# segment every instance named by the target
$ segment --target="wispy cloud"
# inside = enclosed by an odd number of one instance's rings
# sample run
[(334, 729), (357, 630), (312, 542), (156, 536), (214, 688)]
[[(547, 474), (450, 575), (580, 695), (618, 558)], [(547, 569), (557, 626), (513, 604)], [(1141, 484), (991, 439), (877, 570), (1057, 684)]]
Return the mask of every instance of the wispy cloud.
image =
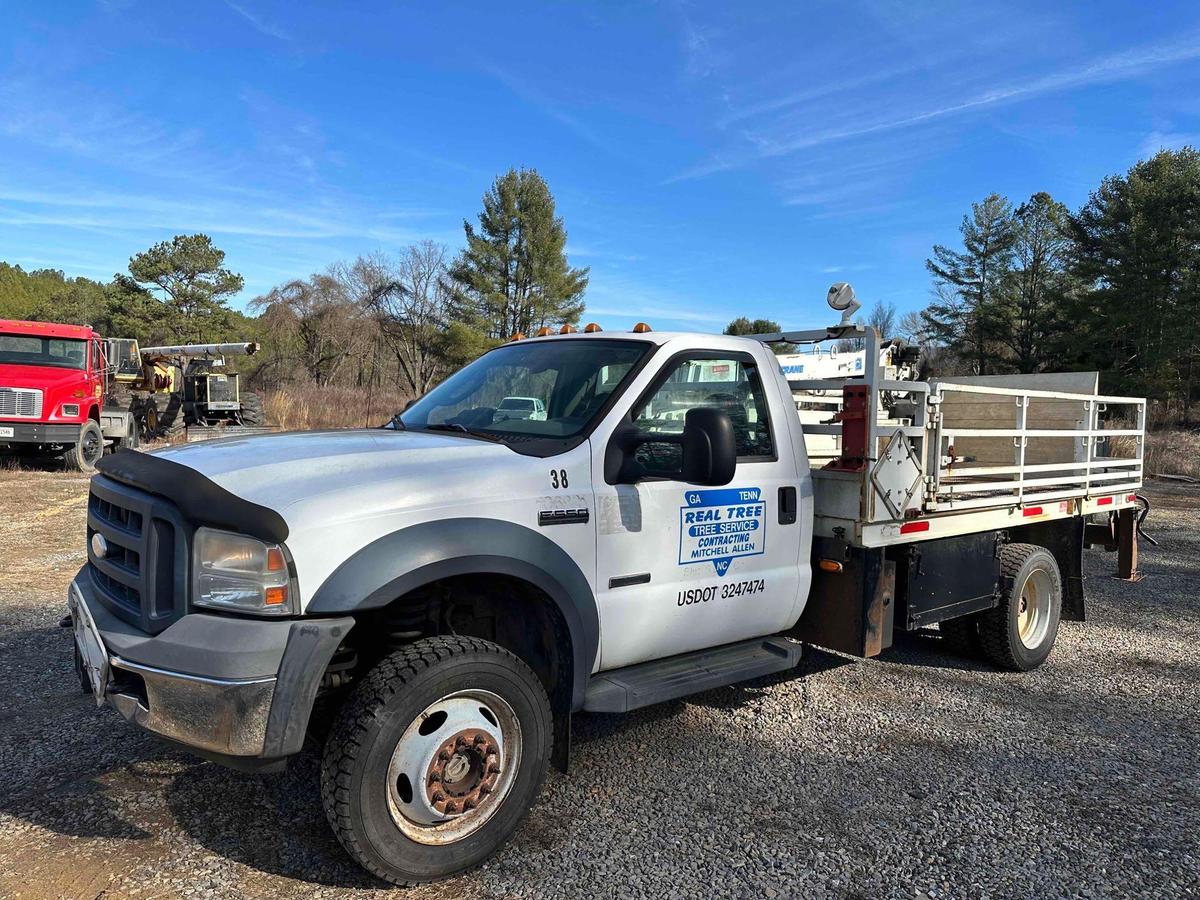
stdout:
[(1154, 131), (1147, 135), (1140, 144), (1137, 152), (1140, 159), (1144, 159), (1155, 155), (1161, 150), (1178, 150), (1186, 146), (1200, 147), (1200, 133), (1185, 133)]
[(677, 2), (676, 6), (682, 25), (682, 33), (685, 68), (685, 74), (694, 78), (702, 78), (711, 74), (717, 62), (711, 32), (706, 28), (697, 25), (688, 13), (685, 2)]
[[(0, 186), (0, 224), (19, 226), (50, 226), (91, 230), (143, 232), (149, 229), (196, 231), (239, 236), (319, 240), (342, 238), (364, 238), (386, 244), (401, 244), (430, 236), (428, 229), (397, 227), (393, 222), (405, 214), (398, 209), (375, 215), (346, 202), (345, 198), (327, 202), (315, 200), (297, 207), (261, 198), (257, 202), (221, 200), (197, 202), (179, 201), (151, 196), (109, 194), (82, 189), (66, 192)], [(420, 218), (422, 211), (412, 210), (410, 218)]]
[(568, 112), (543, 92), (506, 69), (491, 65), (486, 65), (482, 68), (490, 76), (498, 81), (519, 98), (532, 106), (546, 116), (558, 122), (586, 142), (610, 155), (629, 161), (633, 159), (629, 154), (612, 142), (604, 138), (574, 114)]
[(757, 159), (775, 157), (854, 138), (905, 129), (1002, 104), (1020, 102), (1048, 94), (1133, 78), (1159, 68), (1200, 57), (1200, 36), (1193, 34), (1185, 40), (1129, 50), (1106, 56), (1083, 65), (1035, 78), (990, 89), (957, 102), (903, 115), (880, 118), (873, 122), (812, 132), (808, 130), (778, 134), (750, 134), (746, 136), (754, 146), (750, 153), (716, 156), (667, 179), (667, 183), (699, 178), (743, 166)]
[(888, 82), (898, 77), (928, 66), (927, 60), (920, 65), (909, 64), (887, 68), (874, 68), (866, 74), (838, 81), (832, 81), (763, 100), (747, 103), (731, 111), (717, 120), (718, 127), (726, 127), (741, 121), (780, 111), (819, 99), (849, 93), (856, 90)]
[(250, 23), (255, 30), (264, 35), (282, 41), (289, 42), (293, 40), (291, 35), (240, 4), (229, 0), (224, 0), (226, 6)]

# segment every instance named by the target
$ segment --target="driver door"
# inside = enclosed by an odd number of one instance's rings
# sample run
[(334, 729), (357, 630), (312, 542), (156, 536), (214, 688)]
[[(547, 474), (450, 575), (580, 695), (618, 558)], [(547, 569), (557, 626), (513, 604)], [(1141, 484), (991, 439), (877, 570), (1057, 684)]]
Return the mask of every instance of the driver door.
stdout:
[[(678, 444), (648, 442), (634, 452), (644, 473), (634, 484), (597, 485), (597, 592), (601, 622), (601, 670), (610, 669), (777, 632), (793, 623), (798, 610), (799, 526), (779, 523), (780, 488), (795, 489), (797, 475), (785, 429), (772, 426), (789, 412), (765, 387), (753, 356), (736, 352), (687, 351), (669, 358), (620, 421), (644, 433), (680, 434), (688, 409), (713, 407), (729, 415), (734, 427), (739, 459), (731, 483), (718, 487), (691, 485), (668, 477), (673, 471), (678, 478), (681, 449)], [(601, 474), (608, 438), (594, 443), (593, 471)]]

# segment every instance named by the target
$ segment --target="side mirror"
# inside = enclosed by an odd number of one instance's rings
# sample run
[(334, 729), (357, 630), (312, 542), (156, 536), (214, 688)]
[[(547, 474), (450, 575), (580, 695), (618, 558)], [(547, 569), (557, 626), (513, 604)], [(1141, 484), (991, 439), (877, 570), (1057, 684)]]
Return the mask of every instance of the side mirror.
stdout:
[(709, 486), (727, 485), (733, 478), (736, 466), (736, 444), (732, 421), (726, 413), (712, 408), (698, 408), (687, 411), (683, 436), (682, 481)]
[(665, 434), (641, 432), (630, 426), (617, 431), (610, 442), (605, 458), (605, 479), (608, 484), (634, 483), (646, 477), (648, 473), (635, 457), (638, 447), (648, 444), (678, 444), (681, 450), (679, 467), (677, 471), (649, 473), (689, 483), (707, 486), (722, 486), (732, 481), (736, 467), (736, 443), (732, 421), (726, 413), (712, 408), (697, 408), (687, 411), (683, 432), (679, 434)]

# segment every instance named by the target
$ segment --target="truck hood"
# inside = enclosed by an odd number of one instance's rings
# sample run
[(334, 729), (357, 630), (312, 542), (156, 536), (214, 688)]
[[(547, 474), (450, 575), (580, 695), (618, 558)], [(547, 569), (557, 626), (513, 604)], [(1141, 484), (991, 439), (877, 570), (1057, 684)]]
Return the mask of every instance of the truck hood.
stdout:
[(86, 373), (82, 370), (52, 366), (35, 366), (4, 363), (0, 365), (0, 387), (29, 388), (48, 391), (75, 383), (82, 385), (86, 379)]
[(494, 478), (528, 460), (505, 446), (465, 436), (384, 429), (302, 432), (230, 438), (176, 446), (157, 451), (153, 454), (192, 468), (235, 495), (278, 512), (293, 530), (319, 522), (327, 526), (339, 520), (358, 519), (404, 507), (415, 508), (444, 504), (447, 485), (455, 485), (455, 494), (470, 484)]

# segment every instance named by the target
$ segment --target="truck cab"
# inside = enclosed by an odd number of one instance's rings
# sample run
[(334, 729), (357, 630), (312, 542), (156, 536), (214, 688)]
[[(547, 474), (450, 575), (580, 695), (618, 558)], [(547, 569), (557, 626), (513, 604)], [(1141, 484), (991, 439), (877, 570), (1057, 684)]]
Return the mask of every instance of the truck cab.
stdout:
[[(1060, 615), (1083, 618), (1079, 557), (1086, 539), (1115, 546), (1119, 535), (1085, 530), (1087, 514), (1132, 510), (1142, 461), (1097, 457), (1098, 401), (1144, 408), (1137, 399), (1031, 392), (1059, 418), (1087, 409), (1086, 446), (1060, 428), (1069, 455), (1085, 446), (1084, 461), (1029, 465), (1017, 439), (1018, 461), (964, 472), (946, 448), (989, 432), (1012, 455), (1015, 435), (1040, 434), (1025, 389), (894, 380), (909, 362), (890, 350), (866, 353), (858, 375), (798, 383), (781, 367), (770, 347), (858, 336), (867, 347), (882, 346), (875, 331), (844, 323), (836, 328), (745, 337), (651, 331), (570, 333), (511, 341), (456, 372), (381, 429), (236, 438), (107, 458), (91, 484), (88, 560), (68, 592), (81, 687), (137, 725), (226, 765), (278, 769), (311, 733), (323, 736), (322, 796), (329, 821), (349, 854), (380, 877), (405, 885), (448, 875), (483, 859), (506, 837), (535, 798), (549, 761), (567, 768), (574, 712), (614, 713), (795, 667), (805, 640), (866, 658), (887, 649), (893, 630), (953, 621), (1003, 668), (1032, 669), (1050, 654)], [(1025, 410), (1015, 426), (967, 429), (940, 412), (955, 391), (976, 398), (999, 391), (999, 408)], [(545, 417), (508, 417), (499, 410), (512, 397), (540, 400)]]
[(106, 362), (102, 338), (88, 326), (6, 320), (0, 320), (0, 455), (61, 458), (69, 470), (92, 472), (106, 447), (137, 442), (137, 430), (128, 414), (105, 409), (106, 389)]

